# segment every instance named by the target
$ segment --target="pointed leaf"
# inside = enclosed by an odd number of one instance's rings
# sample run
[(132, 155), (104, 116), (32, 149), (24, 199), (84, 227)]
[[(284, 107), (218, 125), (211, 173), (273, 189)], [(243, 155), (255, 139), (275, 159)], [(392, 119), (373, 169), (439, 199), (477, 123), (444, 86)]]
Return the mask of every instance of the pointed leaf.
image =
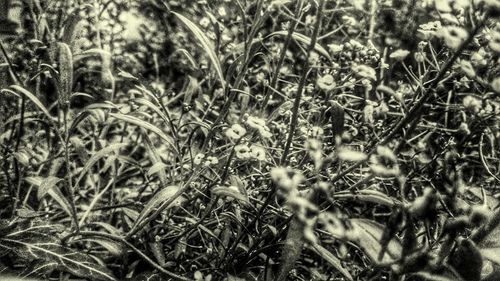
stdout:
[[(72, 216), (71, 207), (68, 201), (64, 196), (58, 187), (53, 188), (55, 187), (48, 189), (47, 192), (55, 201), (59, 203), (59, 204), (63, 209), (69, 216)], [(26, 177), (24, 180), (30, 184), (34, 185), (38, 187), (42, 185), (44, 178), (40, 177)]]
[(80, 175), (75, 184), (75, 189), (77, 189), (79, 183), (83, 178), (85, 175), (95, 163), (108, 154), (119, 149), (124, 147), (128, 145), (127, 143), (114, 143), (104, 148), (97, 152), (88, 160), (83, 168), (80, 173)]
[(225, 88), (225, 81), (220, 62), (215, 52), (215, 48), (213, 44), (210, 40), (200, 28), (195, 24), (187, 18), (178, 13), (172, 12), (175, 16), (179, 18), (186, 27), (190, 30), (206, 52), (209, 57), (221, 83), (223, 88)]
[(166, 164), (162, 162), (156, 162), (148, 171), (148, 176), (150, 176), (154, 174), (158, 173), (165, 170), (166, 168)]
[[(179, 191), (179, 186), (172, 185), (164, 188), (153, 196), (147, 203), (142, 211), (137, 218), (130, 232), (133, 232), (138, 225), (145, 218), (156, 208), (161, 204), (166, 201), (173, 196)], [(174, 201), (170, 204), (169, 208), (176, 205), (180, 204), (182, 200), (180, 196)]]
[(42, 181), (40, 186), (38, 188), (37, 197), (39, 200), (48, 193), (50, 189), (57, 185), (58, 182), (62, 180), (62, 179), (59, 178), (54, 176), (49, 176)]
[(343, 267), (340, 260), (336, 257), (329, 251), (320, 245), (316, 243), (312, 243), (310, 246), (316, 253), (324, 259), (331, 265), (341, 273), (349, 280), (353, 281), (353, 278), (349, 271)]
[[(48, 110), (39, 99), (26, 89), (18, 85), (13, 85), (9, 87), (19, 93), (20, 93), (24, 95), (36, 105), (46, 116), (49, 120), (52, 120), (52, 117)], [(8, 89), (3, 89), (2, 91), (10, 92), (10, 90)]]
[(231, 198), (236, 199), (246, 204), (250, 204), (248, 197), (243, 194), (239, 191), (237, 187), (232, 188), (230, 187), (224, 186), (220, 186), (212, 189), (212, 193), (215, 195), (220, 196), (230, 197)]
[(166, 135), (162, 130), (155, 126), (147, 122), (136, 117), (131, 116), (117, 113), (110, 113), (111, 116), (115, 118), (135, 125), (145, 129), (153, 132), (156, 134), (163, 140), (170, 145), (170, 147), (174, 148), (173, 142), (171, 138)]
[[(295, 32), (292, 35), (293, 39), (294, 39), (300, 42), (305, 45), (310, 45), (311, 40), (312, 39), (302, 34)], [(327, 50), (318, 43), (317, 42), (315, 46), (314, 47), (315, 50), (326, 58), (331, 61), (332, 60)], [(286, 36), (288, 35), (288, 31), (277, 31), (267, 36), (268, 38), (274, 36)]]

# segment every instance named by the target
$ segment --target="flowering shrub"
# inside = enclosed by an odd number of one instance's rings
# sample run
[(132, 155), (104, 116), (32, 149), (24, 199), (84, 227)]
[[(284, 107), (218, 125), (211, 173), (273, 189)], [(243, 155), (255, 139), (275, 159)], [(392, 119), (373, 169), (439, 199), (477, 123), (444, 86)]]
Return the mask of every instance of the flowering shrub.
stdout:
[(24, 31), (17, 39), (2, 39), (0, 147), (1, 152), (0, 197), (0, 274), (7, 276), (53, 279), (130, 280), (499, 280), (500, 264), (498, 188), (499, 184), (500, 48), (499, 2), (495, 0), (443, 0), (409, 1), (394, 0), (304, 1), (263, 0), (247, 1), (56, 1), (26, 7)]

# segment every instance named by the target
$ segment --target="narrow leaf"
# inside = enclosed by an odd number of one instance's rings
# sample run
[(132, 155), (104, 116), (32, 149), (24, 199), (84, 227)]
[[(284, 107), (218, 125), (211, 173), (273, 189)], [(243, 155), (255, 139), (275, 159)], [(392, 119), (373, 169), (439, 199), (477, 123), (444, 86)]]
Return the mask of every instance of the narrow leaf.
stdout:
[(112, 152), (124, 147), (128, 145), (127, 143), (116, 143), (108, 146), (95, 153), (95, 154), (90, 157), (81, 171), (79, 176), (75, 184), (75, 189), (77, 189), (79, 183), (94, 164), (106, 155)]
[(53, 176), (49, 176), (42, 181), (40, 186), (38, 188), (37, 197), (39, 200), (44, 196), (55, 186), (56, 186), (59, 181), (61, 181), (61, 179), (57, 177)]
[[(9, 87), (15, 91), (24, 95), (36, 105), (46, 116), (49, 120), (52, 120), (52, 117), (47, 108), (43, 105), (41, 101), (29, 91), (21, 86), (17, 85), (13, 85)], [(8, 89), (3, 89), (2, 92), (5, 91), (9, 92), (8, 91)]]
[(312, 243), (310, 246), (318, 255), (324, 259), (331, 265), (346, 277), (347, 279), (352, 281), (353, 279), (352, 275), (350, 274), (348, 270), (343, 267), (339, 259), (336, 257), (329, 251), (320, 245), (316, 243)]
[[(153, 196), (148, 202), (137, 218), (130, 232), (133, 233), (138, 224), (142, 222), (142, 220), (148, 216), (153, 210), (165, 201), (166, 201), (173, 196), (179, 191), (179, 187), (175, 185), (171, 185), (164, 188)], [(174, 201), (170, 205), (170, 207), (180, 204), (182, 199), (180, 197)]]
[[(311, 40), (312, 39), (302, 34), (295, 32), (292, 34), (292, 38), (298, 41), (307, 46), (310, 45)], [(332, 60), (327, 50), (318, 43), (316, 43), (314, 47), (315, 50), (326, 58), (331, 61)], [(274, 36), (286, 36), (288, 35), (288, 31), (277, 31), (267, 36), (268, 38)]]
[(162, 130), (155, 126), (145, 121), (135, 117), (118, 113), (110, 113), (111, 116), (117, 119), (133, 124), (145, 129), (153, 132), (156, 134), (163, 140), (173, 148), (174, 148), (173, 142), (171, 138), (166, 135)]
[(225, 82), (224, 77), (220, 63), (220, 62), (215, 52), (215, 49), (213, 44), (210, 40), (200, 28), (195, 24), (187, 18), (178, 13), (172, 12), (175, 16), (179, 18), (184, 25), (191, 31), (197, 40), (198, 40), (202, 47), (207, 53), (218, 76), (223, 88), (225, 88)]

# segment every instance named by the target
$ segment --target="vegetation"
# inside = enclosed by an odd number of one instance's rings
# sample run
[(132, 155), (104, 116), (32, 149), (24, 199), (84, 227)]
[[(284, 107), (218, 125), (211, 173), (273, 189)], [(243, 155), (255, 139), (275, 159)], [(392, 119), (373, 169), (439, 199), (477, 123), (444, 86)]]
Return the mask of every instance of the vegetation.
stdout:
[(1, 37), (0, 98), (0, 278), (28, 278), (51, 280), (342, 280), (383, 280), (486, 281), (500, 280), (499, 143), (500, 83), (500, 1), (496, 0), (329, 0), (145, 1), (101, 0), (87, 1), (37, 0), (15, 5), (17, 16), (1, 29), (20, 34)]

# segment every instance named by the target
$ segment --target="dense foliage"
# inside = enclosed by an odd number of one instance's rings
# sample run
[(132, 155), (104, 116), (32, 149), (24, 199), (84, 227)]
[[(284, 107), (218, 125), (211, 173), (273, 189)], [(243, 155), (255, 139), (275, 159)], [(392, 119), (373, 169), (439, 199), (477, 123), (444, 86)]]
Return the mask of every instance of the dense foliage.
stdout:
[(500, 0), (328, 0), (146, 1), (104, 0), (86, 1), (38, 0), (25, 3), (19, 37), (1, 37), (0, 101), (0, 278), (23, 277), (53, 280), (330, 280), (385, 280), (486, 281), (500, 280), (500, 220), (498, 192), (500, 185), (499, 131), (500, 97)]

